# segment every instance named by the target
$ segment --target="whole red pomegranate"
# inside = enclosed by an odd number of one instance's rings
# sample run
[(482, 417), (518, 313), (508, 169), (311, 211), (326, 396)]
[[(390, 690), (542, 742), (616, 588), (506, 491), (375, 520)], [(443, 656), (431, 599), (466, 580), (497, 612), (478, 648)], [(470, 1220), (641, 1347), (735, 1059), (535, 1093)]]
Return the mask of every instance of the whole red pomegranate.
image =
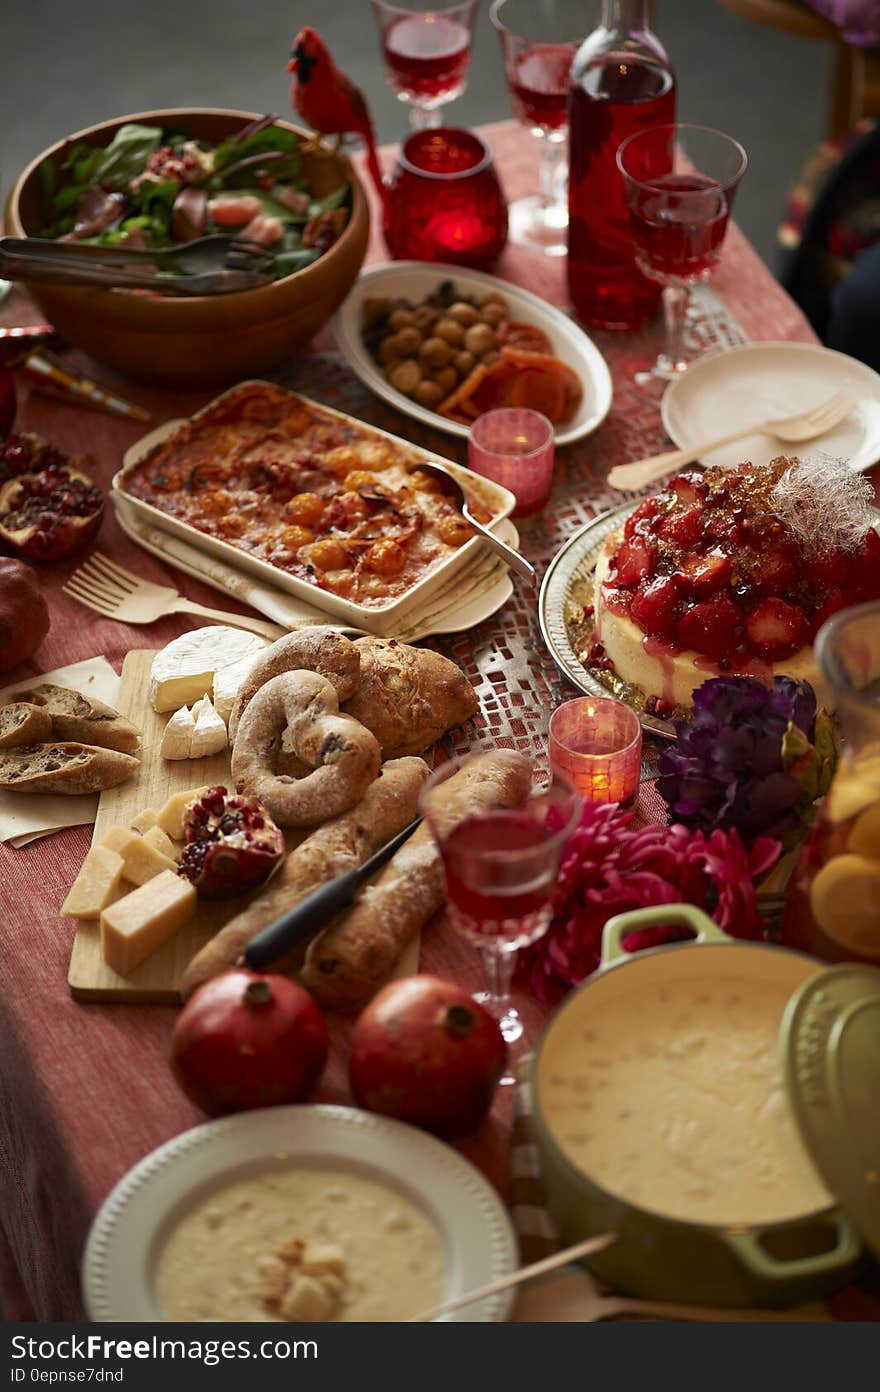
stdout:
[(49, 632), (50, 620), (47, 603), (39, 587), (36, 573), (21, 561), (0, 557), (0, 671), (10, 670), (31, 656)]
[(9, 437), (0, 450), (0, 544), (15, 555), (37, 562), (59, 561), (83, 549), (97, 534), (103, 517), (104, 497), (99, 487), (61, 451), (35, 434), (17, 434)]
[(187, 808), (183, 822), (186, 845), (180, 860), (179, 872), (193, 883), (199, 895), (205, 898), (222, 898), (237, 895), (264, 882), (285, 854), (284, 836), (264, 806), (257, 799), (229, 794), (223, 785), (210, 788)]
[(352, 1033), (349, 1078), (354, 1097), (363, 1108), (408, 1122), (449, 1139), (473, 1130), (488, 1110), (506, 1062), (507, 1048), (497, 1021), (462, 988), (433, 976), (419, 975), (390, 983), (378, 993), (358, 1018)]
[(188, 1097), (209, 1114), (214, 1115), (301, 1101), (313, 1088), (325, 1067), (328, 1050), (328, 1035), (323, 1016), (311, 996), (292, 980), (278, 974), (261, 974), (235, 968), (220, 974), (197, 989), (182, 1010), (173, 1029), (171, 1056), (173, 1074)]

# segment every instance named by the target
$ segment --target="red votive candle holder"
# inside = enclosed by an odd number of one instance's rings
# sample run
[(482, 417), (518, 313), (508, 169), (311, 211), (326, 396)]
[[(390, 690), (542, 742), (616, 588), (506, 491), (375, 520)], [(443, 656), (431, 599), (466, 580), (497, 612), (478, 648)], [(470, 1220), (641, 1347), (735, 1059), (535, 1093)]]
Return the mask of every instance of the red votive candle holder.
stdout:
[(555, 450), (555, 438), (553, 424), (541, 413), (526, 408), (501, 408), (480, 415), (470, 429), (468, 439), (468, 456), (471, 469), (510, 490), (518, 500), (511, 516), (526, 517), (540, 511), (546, 504), (551, 493)]
[(507, 208), (487, 144), (473, 132), (456, 128), (436, 128), (413, 132), (403, 144), (389, 184), (386, 205), (385, 239), (392, 258), (449, 263), (479, 268), (490, 266), (497, 260), (507, 240)]
[(642, 731), (638, 717), (630, 708), (611, 698), (582, 697), (566, 702), (554, 711), (549, 722), (548, 739), (550, 765), (554, 771), (571, 782), (586, 800), (596, 802), (614, 802), (626, 805), (634, 801), (638, 793), (641, 765)]

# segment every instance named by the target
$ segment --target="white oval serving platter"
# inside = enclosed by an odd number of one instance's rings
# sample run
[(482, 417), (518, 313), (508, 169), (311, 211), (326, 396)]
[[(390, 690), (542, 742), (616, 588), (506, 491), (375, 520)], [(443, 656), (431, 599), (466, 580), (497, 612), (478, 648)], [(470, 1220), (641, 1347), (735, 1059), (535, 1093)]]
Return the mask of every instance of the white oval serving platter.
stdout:
[(595, 430), (608, 414), (613, 396), (610, 372), (600, 351), (586, 333), (562, 311), (532, 293), (499, 278), (481, 272), (440, 263), (402, 262), (391, 263), (363, 272), (332, 322), (339, 352), (361, 381), (389, 404), (426, 425), (465, 438), (469, 427), (425, 409), (392, 387), (364, 343), (361, 334), (363, 303), (368, 298), (387, 296), (421, 301), (444, 280), (451, 279), (462, 294), (483, 297), (496, 290), (509, 302), (514, 319), (539, 326), (550, 337), (555, 355), (577, 373), (584, 386), (584, 395), (575, 417), (556, 433), (556, 444), (562, 446), (578, 440)]

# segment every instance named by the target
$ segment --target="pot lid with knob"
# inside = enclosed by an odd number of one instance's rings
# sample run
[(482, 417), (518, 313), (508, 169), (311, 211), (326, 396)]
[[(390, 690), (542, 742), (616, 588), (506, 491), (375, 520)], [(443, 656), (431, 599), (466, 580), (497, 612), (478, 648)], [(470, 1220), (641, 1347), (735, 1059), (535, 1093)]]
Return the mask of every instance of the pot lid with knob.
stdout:
[(803, 1140), (819, 1172), (874, 1253), (880, 1257), (880, 968), (847, 962), (824, 970), (804, 983), (792, 996), (782, 1021), (781, 1038), (787, 1090)]

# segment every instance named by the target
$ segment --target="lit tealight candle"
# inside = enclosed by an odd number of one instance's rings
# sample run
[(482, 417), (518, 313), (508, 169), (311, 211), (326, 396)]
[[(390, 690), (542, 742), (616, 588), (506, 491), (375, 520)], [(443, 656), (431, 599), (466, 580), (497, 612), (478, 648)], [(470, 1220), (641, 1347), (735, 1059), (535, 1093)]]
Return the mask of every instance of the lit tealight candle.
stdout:
[(555, 771), (571, 780), (586, 800), (597, 802), (631, 803), (637, 795), (640, 777), (642, 738), (641, 724), (633, 711), (618, 701), (608, 698), (583, 697), (568, 701), (554, 711), (550, 719), (548, 737), (550, 764)]
[(555, 438), (553, 425), (543, 414), (526, 408), (502, 408), (489, 411), (479, 416), (470, 429), (468, 443), (468, 461), (472, 470), (509, 489), (518, 500), (512, 516), (525, 517), (539, 511), (546, 505), (551, 493), (555, 452)]

